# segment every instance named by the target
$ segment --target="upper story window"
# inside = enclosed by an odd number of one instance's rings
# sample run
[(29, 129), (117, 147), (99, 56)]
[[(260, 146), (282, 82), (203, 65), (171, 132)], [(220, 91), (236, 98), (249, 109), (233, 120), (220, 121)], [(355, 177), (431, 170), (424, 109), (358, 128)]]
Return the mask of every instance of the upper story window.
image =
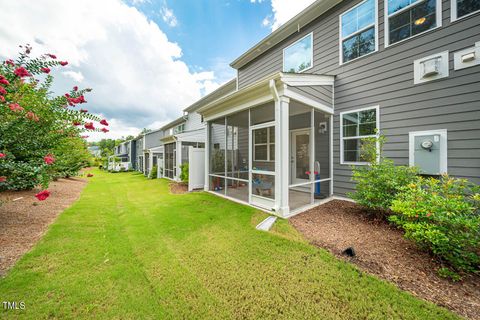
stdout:
[(283, 71), (293, 73), (299, 73), (311, 68), (313, 65), (313, 34), (311, 33), (284, 49), (283, 54)]
[(369, 108), (346, 112), (340, 114), (341, 132), (341, 163), (346, 164), (350, 163), (357, 164), (361, 164), (365, 163), (362, 153), (363, 138), (376, 137), (379, 126), (379, 112), (378, 107), (371, 107)]
[(377, 18), (377, 5), (376, 0), (365, 0), (340, 16), (340, 23), (341, 29), (340, 34), (341, 51), (340, 58), (341, 64), (357, 58), (376, 51), (378, 47), (376, 22)]
[(441, 25), (441, 0), (385, 0), (387, 8), (386, 27), (386, 45), (392, 44), (422, 33)]
[(478, 0), (452, 0), (451, 9), (452, 20), (455, 20), (469, 15), (480, 11), (480, 1)]
[(175, 127), (173, 133), (173, 134), (177, 134), (181, 133), (185, 131), (185, 124), (183, 124), (185, 123), (181, 124)]

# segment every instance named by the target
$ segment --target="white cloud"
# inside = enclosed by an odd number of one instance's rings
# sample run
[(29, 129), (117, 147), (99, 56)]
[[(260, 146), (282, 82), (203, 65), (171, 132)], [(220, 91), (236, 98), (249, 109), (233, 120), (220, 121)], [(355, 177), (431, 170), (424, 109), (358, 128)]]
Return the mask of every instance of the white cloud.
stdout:
[(66, 76), (69, 77), (75, 81), (78, 82), (82, 82), (84, 78), (83, 74), (81, 72), (69, 71), (63, 71), (65, 72), (61, 72)]
[(288, 0), (271, 0), (271, 3), (273, 15), (273, 20), (268, 15), (262, 22), (263, 27), (270, 26), (273, 31), (292, 18), (315, 1), (316, 0), (294, 0), (296, 1)]
[(55, 92), (62, 94), (78, 83), (71, 78), (83, 79), (80, 87), (90, 87), (94, 90), (86, 96), (88, 103), (86, 107), (91, 112), (104, 114), (112, 124), (111, 131), (107, 136), (133, 134), (133, 130), (146, 127), (153, 123), (166, 123), (180, 116), (183, 109), (201, 97), (202, 93), (212, 89), (218, 82), (215, 73), (204, 71), (198, 73), (192, 72), (182, 59), (182, 51), (178, 44), (171, 42), (157, 24), (147, 19), (141, 12), (119, 0), (86, 0), (79, 2), (59, 0), (46, 0), (39, 2), (24, 0), (3, 2), (0, 12), (0, 57), (7, 58), (16, 55), (19, 44), (31, 43), (35, 46), (32, 54), (55, 53), (60, 60), (68, 60), (69, 64), (58, 71), (52, 70), (56, 82)]
[(161, 16), (165, 23), (167, 23), (170, 27), (174, 27), (178, 25), (178, 22), (176, 17), (174, 14), (173, 10), (168, 8), (165, 1), (163, 6), (160, 11)]

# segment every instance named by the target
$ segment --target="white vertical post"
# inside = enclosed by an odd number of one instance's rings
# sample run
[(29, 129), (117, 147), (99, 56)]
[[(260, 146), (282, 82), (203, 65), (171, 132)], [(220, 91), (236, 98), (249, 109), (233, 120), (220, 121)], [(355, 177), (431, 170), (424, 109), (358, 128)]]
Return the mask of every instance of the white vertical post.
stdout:
[(275, 200), (277, 213), (283, 216), (289, 215), (289, 169), (290, 165), (289, 134), (289, 105), (290, 99), (281, 95), (275, 103), (275, 164), (275, 169), (276, 173), (275, 180)]
[(310, 151), (309, 159), (310, 157), (310, 181), (312, 182), (310, 186), (311, 194), (311, 204), (315, 203), (314, 202), (314, 197), (315, 183), (312, 183), (316, 180), (315, 177), (315, 127), (314, 110), (315, 109), (311, 108), (311, 115), (310, 132), (310, 136), (309, 140), (310, 148), (309, 153)]
[(180, 174), (181, 170), (180, 168), (182, 157), (182, 142), (177, 140), (176, 143), (176, 174), (175, 179), (176, 181), (180, 181)]
[(205, 166), (204, 189), (205, 191), (209, 191), (209, 177), (210, 165), (209, 167), (210, 161), (210, 127), (209, 122), (207, 122), (205, 134)]

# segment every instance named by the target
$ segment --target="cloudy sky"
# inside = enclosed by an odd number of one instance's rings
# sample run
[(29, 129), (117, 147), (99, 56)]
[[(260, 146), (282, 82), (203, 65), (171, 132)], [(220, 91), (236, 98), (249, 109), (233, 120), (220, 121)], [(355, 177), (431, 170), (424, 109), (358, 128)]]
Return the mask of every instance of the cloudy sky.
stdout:
[(144, 127), (154, 129), (180, 116), (183, 109), (204, 95), (235, 76), (234, 70), (229, 67), (229, 63), (286, 21), (310, 4), (313, 0), (141, 0), (36, 0), (0, 0), (0, 56), (2, 60), (16, 56), (20, 44), (30, 43), (34, 48), (33, 54), (54, 53), (61, 59), (69, 62), (68, 66), (55, 71), (56, 83), (54, 91), (61, 94), (75, 85), (94, 88), (87, 97), (89, 110), (109, 119), (111, 132), (91, 135), (90, 140), (135, 135)]

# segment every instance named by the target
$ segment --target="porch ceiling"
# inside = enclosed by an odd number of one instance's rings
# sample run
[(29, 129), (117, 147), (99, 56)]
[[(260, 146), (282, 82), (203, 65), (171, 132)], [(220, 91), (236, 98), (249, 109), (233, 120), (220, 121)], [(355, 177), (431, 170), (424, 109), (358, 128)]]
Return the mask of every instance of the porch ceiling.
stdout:
[(284, 96), (305, 103), (328, 113), (333, 113), (333, 108), (307, 96), (288, 89), (294, 87), (323, 86), (334, 86), (335, 76), (327, 75), (305, 74), (296, 74), (279, 72), (264, 78), (246, 87), (231, 93), (216, 100), (208, 104), (197, 110), (207, 120), (250, 107), (262, 104), (274, 100), (271, 85), (273, 83), (279, 96)]

